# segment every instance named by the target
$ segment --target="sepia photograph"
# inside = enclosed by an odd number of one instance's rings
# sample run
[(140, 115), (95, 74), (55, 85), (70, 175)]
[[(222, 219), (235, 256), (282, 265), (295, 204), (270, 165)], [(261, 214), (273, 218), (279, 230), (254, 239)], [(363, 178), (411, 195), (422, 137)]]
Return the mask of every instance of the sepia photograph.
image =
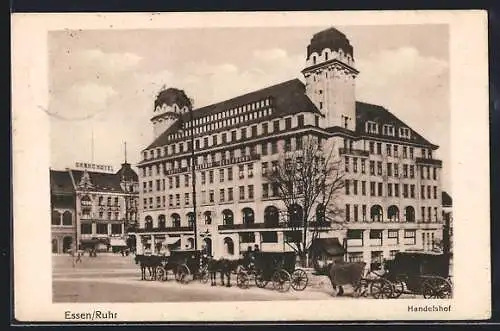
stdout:
[[(474, 271), (459, 262), (473, 258), (466, 241), (457, 236), (471, 231), (462, 210), (470, 211), (470, 202), (462, 203), (463, 191), (471, 183), (457, 184), (457, 178), (463, 178), (464, 162), (455, 150), (465, 147), (453, 137), (462, 120), (453, 98), (463, 96), (454, 81), (457, 63), (452, 41), (455, 16), (410, 15), (391, 25), (388, 20), (364, 21), (361, 13), (352, 13), (342, 20), (305, 12), (309, 24), (294, 24), (298, 12), (268, 25), (263, 13), (238, 14), (219, 15), (219, 23), (176, 24), (191, 15), (166, 13), (135, 16), (141, 24), (127, 24), (113, 16), (96, 15), (97, 26), (69, 24), (70, 17), (52, 20), (65, 25), (45, 30), (44, 83), (43, 102), (38, 101), (36, 112), (46, 126), (42, 162), (30, 165), (45, 177), (40, 210), (46, 210), (38, 225), (45, 234), (42, 245), (36, 248), (44, 257), (44, 290), (49, 306), (66, 307), (52, 317), (67, 322), (137, 320), (118, 312), (120, 305), (150, 304), (162, 311), (157, 320), (184, 320), (183, 307), (201, 307), (188, 320), (247, 320), (272, 319), (272, 307), (281, 307), (275, 316), (282, 320), (328, 319), (328, 313), (318, 313), (326, 301), (336, 312), (332, 319), (419, 319), (475, 317), (456, 314), (457, 306), (478, 301), (477, 317), (489, 315), (488, 277), (473, 299), (468, 290), (464, 297), (457, 288)], [(208, 317), (207, 305), (212, 306), (211, 313), (228, 303), (239, 312)], [(489, 120), (487, 107), (468, 123), (479, 127)], [(489, 218), (481, 220), (482, 243), (489, 248)], [(379, 308), (358, 314), (341, 310), (360, 305)], [(267, 313), (241, 317), (251, 307), (259, 307)], [(400, 305), (399, 315), (380, 313)], [(483, 260), (489, 262), (489, 251), (482, 250)], [(488, 159), (475, 158), (484, 168)], [(489, 263), (478, 267), (488, 273)], [(251, 25), (252, 17), (263, 19)]]

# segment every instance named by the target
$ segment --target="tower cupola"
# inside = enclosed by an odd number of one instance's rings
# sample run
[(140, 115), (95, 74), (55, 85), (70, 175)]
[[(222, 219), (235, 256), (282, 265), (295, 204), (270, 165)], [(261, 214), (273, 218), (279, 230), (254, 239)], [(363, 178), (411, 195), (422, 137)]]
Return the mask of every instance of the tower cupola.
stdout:
[(166, 130), (174, 123), (177, 121), (181, 114), (188, 112), (192, 108), (191, 100), (189, 99), (184, 91), (176, 88), (168, 88), (159, 92), (154, 102), (153, 115), (151, 119), (154, 129), (154, 137), (156, 138)]
[(312, 38), (307, 48), (306, 67), (302, 71), (306, 80), (306, 93), (311, 100), (324, 116), (323, 122), (323, 126), (328, 127), (339, 126), (351, 130), (355, 130), (355, 79), (359, 71), (355, 70), (354, 52), (353, 47), (350, 43), (345, 34), (334, 28), (329, 29), (316, 33)]

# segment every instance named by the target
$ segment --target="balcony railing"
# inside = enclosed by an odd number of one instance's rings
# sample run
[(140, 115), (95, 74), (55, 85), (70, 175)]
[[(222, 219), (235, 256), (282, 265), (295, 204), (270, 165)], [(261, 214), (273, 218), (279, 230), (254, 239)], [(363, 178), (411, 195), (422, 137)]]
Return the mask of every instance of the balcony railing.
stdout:
[[(260, 159), (260, 154), (253, 153), (249, 155), (244, 155), (239, 157), (235, 157), (227, 159), (224, 159), (219, 161), (207, 162), (200, 164), (195, 165), (195, 170), (203, 170), (216, 167), (223, 166), (231, 165), (240, 163), (252, 161)], [(170, 175), (182, 173), (191, 171), (191, 167), (181, 167), (173, 169), (163, 171), (165, 175)]]
[(368, 157), (369, 155), (369, 151), (362, 150), (356, 149), (339, 148), (339, 152), (341, 155), (346, 154), (358, 156), (363, 156)]
[(427, 158), (417, 157), (416, 159), (416, 163), (419, 164), (424, 164), (440, 166), (442, 165), (442, 161), (437, 159), (433, 159)]
[(147, 232), (145, 233), (154, 232), (152, 233), (161, 232), (184, 232), (193, 231), (195, 227), (191, 226), (180, 226), (176, 227), (165, 227), (161, 228), (157, 227), (153, 228), (140, 228), (135, 231), (138, 233), (142, 233)]
[[(268, 223), (259, 223), (239, 224), (235, 224), (219, 225), (218, 228), (220, 230), (229, 230), (260, 229), (283, 228), (298, 228), (303, 227), (299, 224), (295, 224), (288, 222), (281, 222), (279, 223), (270, 224)], [(307, 225), (309, 229), (320, 228), (326, 228), (331, 226), (331, 222), (311, 222)]]

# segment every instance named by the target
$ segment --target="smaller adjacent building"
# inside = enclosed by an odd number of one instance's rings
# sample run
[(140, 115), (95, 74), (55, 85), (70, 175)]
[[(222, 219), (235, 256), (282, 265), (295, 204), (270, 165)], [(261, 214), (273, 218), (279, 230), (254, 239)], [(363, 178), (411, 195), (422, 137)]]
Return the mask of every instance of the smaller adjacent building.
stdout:
[(442, 194), (442, 210), (444, 223), (443, 230), (443, 251), (453, 253), (453, 225), (452, 202), (452, 198), (447, 192), (443, 191)]
[(111, 172), (89, 171), (100, 167), (90, 164), (83, 169), (50, 170), (51, 176), (52, 226), (52, 253), (64, 253), (74, 248), (76, 242), (79, 249), (86, 249), (102, 251), (115, 251), (129, 246), (127, 233), (134, 231), (137, 225), (138, 177), (128, 162), (124, 162), (118, 172)]

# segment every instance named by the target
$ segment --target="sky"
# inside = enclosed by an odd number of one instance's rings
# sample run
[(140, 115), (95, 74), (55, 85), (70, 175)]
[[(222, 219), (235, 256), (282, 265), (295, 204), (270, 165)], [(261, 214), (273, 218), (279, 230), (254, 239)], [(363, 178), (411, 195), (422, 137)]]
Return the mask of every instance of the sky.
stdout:
[[(150, 122), (155, 97), (162, 87), (174, 87), (184, 89), (189, 97), (193, 99), (195, 108), (204, 106), (294, 78), (304, 79), (301, 72), (305, 64), (306, 48), (313, 34), (331, 26), (316, 27), (168, 29), (51, 31), (49, 35), (49, 110), (51, 133), (51, 167), (59, 170), (81, 161), (110, 165), (117, 171), (124, 160), (124, 142), (127, 142), (127, 161), (134, 164), (139, 162), (142, 150), (153, 141), (153, 128)], [(435, 156), (443, 161), (443, 189), (450, 191), (450, 138), (449, 45), (448, 27), (444, 25), (388, 25), (384, 26), (334, 26), (347, 36), (354, 48), (355, 66), (360, 72), (356, 80), (356, 100), (382, 105), (430, 141), (440, 146)]]

